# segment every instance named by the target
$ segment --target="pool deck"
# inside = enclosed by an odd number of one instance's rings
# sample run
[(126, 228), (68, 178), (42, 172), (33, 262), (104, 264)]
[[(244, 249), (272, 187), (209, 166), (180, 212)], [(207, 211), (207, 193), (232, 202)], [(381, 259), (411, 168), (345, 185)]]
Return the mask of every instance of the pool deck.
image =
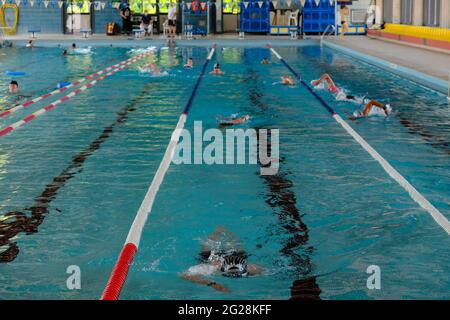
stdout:
[(418, 71), (427, 75), (442, 79), (448, 82), (450, 74), (450, 53), (439, 52), (422, 48), (385, 41), (363, 36), (350, 36), (341, 40), (328, 38), (328, 41), (355, 51), (368, 55), (408, 68)]

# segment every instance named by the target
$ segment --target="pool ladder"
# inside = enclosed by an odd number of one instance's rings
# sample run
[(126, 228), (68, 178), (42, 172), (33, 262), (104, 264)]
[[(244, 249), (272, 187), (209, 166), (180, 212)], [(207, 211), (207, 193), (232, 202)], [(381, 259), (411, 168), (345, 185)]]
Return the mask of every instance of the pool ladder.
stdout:
[(329, 24), (325, 29), (320, 38), (320, 45), (322, 46), (323, 41), (326, 36), (329, 36), (333, 34), (336, 35), (336, 29), (335, 25)]

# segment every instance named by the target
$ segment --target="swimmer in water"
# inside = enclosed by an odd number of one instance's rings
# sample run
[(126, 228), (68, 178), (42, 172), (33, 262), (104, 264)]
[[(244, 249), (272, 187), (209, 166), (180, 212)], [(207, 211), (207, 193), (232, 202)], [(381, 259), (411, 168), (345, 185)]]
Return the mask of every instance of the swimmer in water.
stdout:
[(263, 58), (261, 62), (262, 65), (266, 65), (270, 63), (269, 62), (267, 58)]
[(19, 85), (17, 81), (13, 80), (12, 80), (9, 85), (9, 93), (14, 94), (18, 93), (19, 91)]
[(221, 284), (211, 279), (212, 276), (221, 275), (225, 277), (235, 278), (260, 275), (265, 270), (261, 267), (247, 262), (248, 255), (245, 251), (239, 244), (235, 236), (229, 232), (222, 226), (218, 226), (214, 232), (208, 236), (208, 238), (202, 246), (200, 257), (201, 263), (191, 267), (186, 271), (182, 273), (181, 277), (186, 280), (199, 284), (211, 287), (217, 291), (226, 292), (231, 292), (228, 288)]
[(237, 117), (231, 117), (227, 119), (219, 120), (219, 125), (222, 126), (231, 126), (233, 125), (247, 122), (250, 118), (250, 116), (248, 115), (243, 115), (245, 116)]
[(191, 69), (193, 68), (193, 59), (190, 57), (187, 62), (184, 66), (184, 68)]
[(286, 85), (295, 85), (295, 83), (294, 78), (293, 80), (291, 76), (283, 76), (281, 81), (281, 84)]
[(344, 92), (344, 90), (336, 86), (334, 82), (329, 74), (325, 73), (317, 80), (315, 80), (311, 81), (311, 85), (315, 87), (319, 85), (323, 82), (326, 82), (328, 91), (334, 95), (335, 95), (336, 99), (339, 100), (346, 100), (355, 102), (359, 104), (363, 103), (364, 97), (362, 98), (357, 97), (353, 95), (349, 95)]
[(223, 75), (224, 73), (220, 68), (220, 64), (218, 63), (217, 62), (214, 66), (213, 70), (209, 73), (211, 74), (216, 75)]
[(26, 46), (28, 48), (34, 48), (34, 44), (33, 40), (29, 40), (29, 41)]
[(72, 43), (71, 48), (73, 50), (77, 48), (76, 44), (74, 43)]
[(145, 73), (151, 73), (155, 75), (157, 75), (161, 74), (161, 70), (160, 69), (157, 65), (153, 63), (150, 63), (141, 67), (139, 67), (140, 72)]
[(327, 88), (331, 93), (335, 94), (339, 93), (340, 89), (335, 85), (332, 79), (329, 75), (330, 74), (325, 73), (317, 80), (312, 81), (311, 84), (315, 87), (325, 81), (327, 84)]
[(373, 99), (369, 101), (368, 101), (365, 106), (362, 112), (358, 110), (354, 112), (354, 116), (350, 118), (353, 119), (370, 116), (372, 111), (376, 108), (383, 110), (385, 115), (387, 116), (391, 113), (391, 109), (389, 104), (384, 105), (384, 104), (374, 99)]

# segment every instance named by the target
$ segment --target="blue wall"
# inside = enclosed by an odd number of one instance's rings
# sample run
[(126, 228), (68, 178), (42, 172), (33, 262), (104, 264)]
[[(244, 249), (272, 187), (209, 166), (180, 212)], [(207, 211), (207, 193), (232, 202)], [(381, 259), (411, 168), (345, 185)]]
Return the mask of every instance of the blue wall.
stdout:
[(42, 33), (56, 33), (60, 34), (63, 33), (62, 20), (62, 9), (58, 7), (58, 5), (53, 6), (50, 3), (47, 9), (42, 3), (40, 8), (37, 3), (37, 1), (33, 7), (20, 5), (19, 10), (19, 16), (18, 33), (27, 33), (29, 28), (40, 28)]
[[(63, 20), (62, 22), (63, 10), (56, 4), (54, 5), (50, 4), (46, 9), (42, 3), (39, 8), (36, 0), (34, 7), (30, 7), (29, 4), (25, 7), (22, 3), (19, 8), (19, 22), (17, 32), (21, 34), (28, 33), (29, 28), (40, 28), (42, 33), (55, 34), (63, 34)], [(99, 10), (99, 11), (92, 9), (92, 13), (94, 16), (92, 29), (94, 33), (105, 34), (106, 32), (106, 24), (109, 22), (117, 22), (121, 27), (122, 21), (118, 9), (109, 8), (107, 5), (104, 10)], [(8, 24), (12, 24), (13, 17), (6, 16)]]
[(119, 12), (117, 9), (109, 8), (106, 6), (104, 10), (96, 11), (94, 9), (94, 24), (93, 29), (94, 33), (103, 34), (107, 33), (106, 32), (106, 24), (109, 22), (113, 22), (117, 23), (121, 28), (122, 24), (122, 20), (120, 16)]

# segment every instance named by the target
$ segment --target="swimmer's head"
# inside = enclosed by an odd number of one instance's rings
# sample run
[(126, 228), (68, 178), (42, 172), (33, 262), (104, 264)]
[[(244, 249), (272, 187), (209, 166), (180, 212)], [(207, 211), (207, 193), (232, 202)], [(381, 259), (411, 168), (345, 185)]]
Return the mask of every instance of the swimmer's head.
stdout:
[(63, 55), (67, 55), (68, 53), (69, 52), (65, 49), (63, 52)]
[(214, 69), (217, 69), (215, 70), (220, 69), (220, 65), (221, 64), (217, 63), (214, 65)]
[(388, 116), (392, 111), (392, 108), (390, 104), (386, 104), (385, 106), (386, 108), (386, 112)]
[(246, 121), (250, 119), (250, 116), (248, 115), (246, 115), (242, 118)]
[(243, 277), (247, 276), (248, 273), (247, 268), (247, 264), (246, 260), (242, 257), (235, 253), (233, 253), (223, 258), (223, 262), (222, 264), (221, 271), (223, 276), (236, 278), (237, 277)]
[(14, 93), (18, 92), (19, 88), (18, 82), (14, 80), (12, 80), (9, 85), (9, 91), (10, 93)]
[(74, 43), (72, 43), (72, 47), (71, 45), (72, 49), (74, 49), (76, 48), (76, 44)]

